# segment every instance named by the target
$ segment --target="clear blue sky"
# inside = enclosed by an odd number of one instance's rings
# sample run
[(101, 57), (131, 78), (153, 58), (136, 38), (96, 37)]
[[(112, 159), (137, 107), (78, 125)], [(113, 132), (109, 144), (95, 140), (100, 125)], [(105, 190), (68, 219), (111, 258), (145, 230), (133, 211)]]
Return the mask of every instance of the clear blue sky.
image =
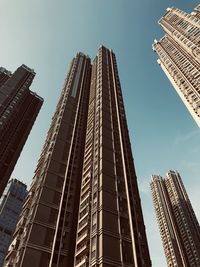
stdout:
[(45, 102), (12, 176), (24, 181), (29, 185), (31, 181), (36, 164), (61, 90), (69, 63), (76, 52), (81, 51), (93, 57), (97, 54), (97, 48), (102, 44), (113, 49), (116, 54), (126, 109), (130, 135), (141, 196), (152, 262), (154, 267), (165, 267), (166, 263), (159, 235), (149, 187), (150, 175), (155, 174), (163, 175), (170, 169), (177, 169), (181, 174), (195, 211), (200, 219), (199, 190), (199, 179), (200, 169), (199, 158), (200, 144), (199, 140), (200, 131), (183, 104), (156, 62), (157, 57), (151, 48), (153, 40), (162, 36), (163, 32), (157, 22), (168, 6), (175, 6), (190, 13), (199, 2), (194, 0), (187, 1), (183, 0), (172, 1), (168, 0), (59, 0), (0, 0), (0, 65), (12, 71), (23, 63), (34, 69), (37, 74), (31, 88), (44, 98)]

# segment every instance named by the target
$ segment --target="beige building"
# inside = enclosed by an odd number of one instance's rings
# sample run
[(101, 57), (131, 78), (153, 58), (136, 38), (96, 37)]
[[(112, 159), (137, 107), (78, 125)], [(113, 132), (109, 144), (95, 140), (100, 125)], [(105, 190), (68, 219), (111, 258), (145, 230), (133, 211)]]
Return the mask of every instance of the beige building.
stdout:
[(163, 245), (168, 267), (196, 267), (200, 266), (200, 228), (184, 186), (179, 173), (174, 171), (169, 171), (164, 179), (160, 176), (156, 175), (152, 175), (151, 190), (153, 198), (153, 201), (156, 213)]
[(200, 128), (200, 5), (198, 5), (195, 10), (195, 11), (190, 14), (173, 7), (167, 9), (167, 13), (160, 19), (159, 23), (165, 32), (165, 35), (158, 41), (154, 40), (153, 49), (159, 56), (158, 62), (165, 73), (176, 90), (178, 94), (184, 103), (198, 125)]
[(115, 56), (112, 51), (102, 46), (92, 64), (87, 56), (80, 53), (73, 59), (57, 107), (33, 180), (31, 188), (26, 201), (11, 245), (6, 260), (5, 266), (22, 267), (128, 267), (150, 267), (151, 263), (148, 248), (137, 182), (132, 155), (122, 95)]

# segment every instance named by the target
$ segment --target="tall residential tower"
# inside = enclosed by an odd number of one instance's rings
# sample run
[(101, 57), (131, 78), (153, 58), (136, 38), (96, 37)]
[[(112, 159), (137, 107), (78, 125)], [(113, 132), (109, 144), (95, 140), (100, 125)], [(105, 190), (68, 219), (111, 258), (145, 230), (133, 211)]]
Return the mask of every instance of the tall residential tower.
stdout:
[(20, 181), (16, 179), (11, 179), (8, 183), (1, 199), (0, 200), (0, 267), (2, 267), (4, 259), (11, 241), (12, 241), (12, 236), (15, 230), (16, 225), (18, 221), (19, 215), (21, 211), (24, 200), (27, 194), (26, 185)]
[(159, 58), (158, 62), (177, 92), (198, 125), (200, 128), (200, 6), (199, 4), (193, 13), (189, 14), (173, 7), (167, 9), (167, 13), (160, 19), (159, 23), (165, 32), (165, 35), (159, 41), (155, 41), (153, 45), (153, 50), (157, 52)]
[(32, 92), (29, 88), (36, 73), (31, 69), (24, 65), (22, 65), (12, 74), (8, 71), (3, 68), (0, 68), (0, 197), (4, 190), (17, 161), (34, 123), (43, 102), (43, 101), (39, 96)]
[[(130, 266), (139, 267), (147, 267), (151, 266), (136, 177), (131, 150), (125, 114), (115, 55), (112, 51), (102, 46), (92, 64), (87, 56), (80, 53), (73, 59), (47, 137), (35, 174), (29, 194), (26, 201), (7, 257), (5, 266), (26, 267), (93, 267)], [(34, 257), (34, 266), (31, 261)]]
[(161, 176), (155, 175), (152, 176), (151, 189), (153, 197), (153, 201), (156, 213), (159, 226), (167, 263), (169, 267), (181, 266), (186, 267), (191, 266), (196, 267), (200, 266), (200, 228), (184, 186), (180, 176), (178, 172), (173, 171), (169, 171), (164, 179)]

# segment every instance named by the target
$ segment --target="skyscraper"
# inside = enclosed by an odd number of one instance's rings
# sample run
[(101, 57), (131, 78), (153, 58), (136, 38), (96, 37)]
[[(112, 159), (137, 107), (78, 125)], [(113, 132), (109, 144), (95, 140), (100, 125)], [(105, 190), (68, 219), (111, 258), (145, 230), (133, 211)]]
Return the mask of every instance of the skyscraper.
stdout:
[(174, 171), (169, 171), (164, 179), (161, 176), (155, 175), (152, 176), (151, 187), (154, 205), (160, 230), (160, 233), (162, 240), (166, 258), (168, 266), (174, 267), (177, 266), (181, 266), (185, 267), (194, 266), (195, 267), (200, 266), (200, 228), (184, 186), (179, 173)]
[(19, 215), (21, 211), (24, 200), (27, 194), (27, 189), (26, 191), (27, 186), (18, 180), (16, 179), (11, 179), (8, 183), (1, 199), (0, 200), (0, 266), (3, 266), (3, 262), (6, 255), (7, 250), (12, 239), (12, 235), (15, 229), (16, 225), (17, 224)]
[(159, 23), (165, 31), (165, 35), (159, 41), (155, 41), (153, 45), (153, 50), (157, 52), (159, 58), (158, 62), (177, 92), (198, 125), (200, 128), (200, 6), (199, 4), (193, 13), (188, 14), (174, 7), (167, 9), (167, 13), (160, 19)]
[(41, 98), (31, 91), (30, 92), (29, 88), (35, 75), (34, 71), (30, 69), (27, 66), (23, 65), (12, 74), (8, 71), (3, 68), (0, 68), (0, 196), (1, 196), (9, 179), (12, 172), (20, 154), (37, 116), (43, 101)]
[(31, 267), (31, 259), (34, 259), (34, 267), (65, 267), (82, 267), (97, 266), (101, 267), (118, 266), (151, 266), (142, 213), (140, 200), (128, 133), (127, 125), (116, 61), (114, 53), (110, 50), (102, 46), (92, 64), (87, 56), (80, 53), (73, 59), (47, 137), (35, 174), (31, 188), (15, 233), (12, 245), (7, 256), (6, 266)]

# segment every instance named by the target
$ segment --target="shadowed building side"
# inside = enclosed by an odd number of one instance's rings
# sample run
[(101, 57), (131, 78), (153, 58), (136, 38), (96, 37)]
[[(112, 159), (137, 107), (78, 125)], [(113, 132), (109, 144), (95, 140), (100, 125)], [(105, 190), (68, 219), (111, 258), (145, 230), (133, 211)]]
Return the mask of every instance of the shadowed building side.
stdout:
[(27, 194), (26, 185), (20, 181), (16, 179), (11, 179), (8, 183), (0, 201), (0, 266), (3, 266), (3, 262), (7, 252), (7, 250), (12, 240), (12, 236), (19, 218), (19, 217), (22, 207), (24, 200)]
[(23, 65), (12, 74), (1, 67), (0, 72), (0, 139), (0, 195), (2, 194), (18, 159), (25, 143), (41, 107), (43, 100), (36, 94), (29, 90), (29, 88), (35, 75), (34, 71), (30, 69), (27, 66)]
[(77, 223), (79, 194), (81, 181), (83, 151), (84, 151), (86, 121), (87, 116), (90, 76), (91, 70), (90, 59), (80, 52), (72, 61), (69, 72), (66, 78), (62, 92), (54, 115), (52, 121), (35, 173), (32, 184), (21, 214), (20, 219), (15, 232), (13, 241), (6, 259), (6, 266), (30, 267), (31, 265), (35, 267), (44, 266), (60, 266), (73, 266), (73, 260), (75, 245), (76, 227)]
[(22, 267), (31, 267), (32, 263), (30, 259), (34, 259), (34, 267), (115, 267), (147, 267), (151, 266), (136, 176), (133, 161), (124, 108), (115, 55), (112, 51), (102, 46), (99, 51), (91, 66), (89, 58), (80, 53), (73, 60), (43, 149), (27, 199), (24, 205), (20, 220), (15, 231), (14, 238), (6, 258), (5, 266)]
[(120, 83), (118, 73), (116, 59), (114, 53), (110, 50), (102, 46), (93, 62), (92, 70), (87, 129), (82, 181), (79, 210), (79, 217), (76, 244), (76, 250), (74, 266), (78, 267), (83, 266), (97, 266), (101, 267), (118, 266), (151, 266), (142, 213), (140, 200), (130, 144)]
[(153, 201), (160, 230), (160, 234), (162, 239), (163, 245), (168, 266), (185, 266), (183, 267), (192, 266), (200, 266), (200, 231), (199, 224), (197, 220), (187, 194), (183, 184), (180, 176), (178, 172), (169, 171), (164, 179), (161, 176), (155, 175), (152, 176), (151, 187)]

